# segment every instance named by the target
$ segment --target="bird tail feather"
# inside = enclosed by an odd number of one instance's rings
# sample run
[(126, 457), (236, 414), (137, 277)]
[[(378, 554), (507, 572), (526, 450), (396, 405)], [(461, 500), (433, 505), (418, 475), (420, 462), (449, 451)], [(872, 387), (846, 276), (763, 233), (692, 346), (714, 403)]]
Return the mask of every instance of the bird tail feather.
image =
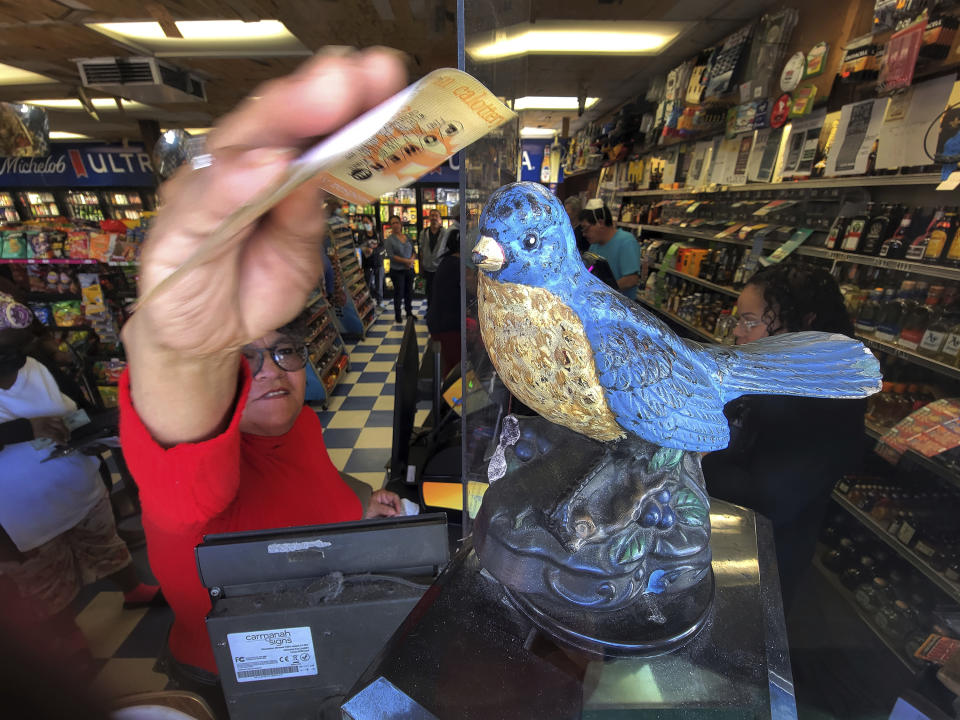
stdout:
[(720, 385), (724, 403), (746, 394), (769, 394), (806, 396), (824, 398), (863, 398), (881, 389), (881, 375), (877, 359), (863, 344), (844, 335), (819, 332), (802, 332), (772, 336), (740, 346), (706, 346), (707, 351), (715, 358), (721, 377)]

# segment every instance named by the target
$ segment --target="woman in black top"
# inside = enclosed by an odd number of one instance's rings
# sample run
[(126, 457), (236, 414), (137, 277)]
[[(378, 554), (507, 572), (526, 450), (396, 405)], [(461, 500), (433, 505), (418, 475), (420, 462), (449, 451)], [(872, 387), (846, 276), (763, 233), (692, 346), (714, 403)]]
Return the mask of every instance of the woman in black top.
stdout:
[(384, 255), (385, 251), (384, 244), (377, 231), (376, 223), (370, 215), (364, 215), (358, 232), (357, 243), (361, 250), (363, 256), (362, 265), (364, 276), (369, 288), (370, 293), (378, 305), (382, 303), (383, 297)]
[[(823, 520), (832, 488), (841, 476), (857, 469), (865, 448), (864, 429), (865, 401), (758, 395), (743, 397), (728, 404), (725, 409), (732, 436), (728, 448), (707, 454), (702, 461), (709, 495), (754, 509), (772, 521), (785, 607), (789, 605), (798, 582), (814, 553), (817, 533)], [(824, 270), (791, 264), (774, 266), (756, 273), (738, 297), (739, 322), (734, 331), (737, 345), (784, 332), (816, 330), (853, 336), (854, 330), (835, 280)]]

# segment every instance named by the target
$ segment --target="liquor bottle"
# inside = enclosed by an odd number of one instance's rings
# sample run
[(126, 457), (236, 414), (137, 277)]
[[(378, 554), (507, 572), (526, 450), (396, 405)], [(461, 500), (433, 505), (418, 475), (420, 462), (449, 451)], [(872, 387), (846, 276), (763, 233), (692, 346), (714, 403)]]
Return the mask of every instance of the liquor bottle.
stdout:
[(960, 267), (960, 222), (958, 225), (948, 246), (941, 259), (941, 263), (955, 267)]
[(875, 334), (878, 339), (889, 342), (895, 340), (899, 335), (904, 308), (906, 301), (895, 296), (893, 289), (889, 288), (884, 292), (881, 309), (878, 318)]
[(878, 253), (880, 257), (884, 257), (892, 259), (901, 259), (906, 249), (906, 242), (911, 228), (913, 217), (913, 211), (907, 209), (904, 213), (896, 230), (893, 235), (886, 239), (882, 244)]
[(871, 217), (866, 229), (860, 248), (860, 252), (867, 255), (877, 255), (882, 244), (887, 238), (894, 225), (896, 211), (895, 207), (884, 203), (878, 213)]
[(824, 245), (825, 249), (832, 250), (837, 249), (844, 235), (849, 220), (840, 214), (834, 221), (827, 235)]
[[(955, 366), (960, 366), (960, 322), (956, 322), (950, 329), (945, 340), (938, 359), (947, 364)], [(955, 315), (954, 320), (960, 320)]]
[(929, 244), (931, 235), (935, 227), (939, 224), (945, 213), (942, 208), (938, 208), (933, 216), (922, 232), (918, 233), (909, 244), (905, 253), (905, 259), (913, 261), (920, 261), (925, 257), (926, 251)]
[(846, 228), (840, 247), (842, 251), (854, 253), (859, 250), (862, 238), (867, 225), (873, 213), (874, 203), (868, 203), (866, 211), (856, 215), (851, 219)]
[(899, 346), (912, 351), (917, 350), (931, 321), (932, 312), (929, 306), (913, 303), (905, 308), (902, 320), (900, 333), (897, 342)]
[(935, 225), (929, 236), (922, 260), (928, 263), (939, 264), (946, 253), (949, 241), (955, 236), (957, 227), (957, 215), (956, 208), (952, 208), (945, 212), (943, 216)]
[(940, 354), (951, 328), (959, 318), (952, 312), (945, 311), (936, 314), (928, 326), (917, 350), (919, 354), (929, 358), (935, 358)]
[(873, 333), (876, 329), (881, 307), (881, 300), (883, 292), (883, 288), (876, 288), (870, 292), (868, 297), (861, 305), (855, 323), (856, 331), (867, 333)]

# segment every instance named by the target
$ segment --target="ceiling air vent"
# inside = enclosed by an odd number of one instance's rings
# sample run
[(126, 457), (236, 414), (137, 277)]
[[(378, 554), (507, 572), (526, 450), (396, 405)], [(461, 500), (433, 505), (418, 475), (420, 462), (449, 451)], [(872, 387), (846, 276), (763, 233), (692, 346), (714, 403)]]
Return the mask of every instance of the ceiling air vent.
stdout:
[(206, 100), (204, 84), (200, 78), (186, 71), (154, 58), (144, 57), (133, 57), (113, 58), (83, 58), (76, 61), (83, 85), (107, 93), (148, 104), (194, 102)]

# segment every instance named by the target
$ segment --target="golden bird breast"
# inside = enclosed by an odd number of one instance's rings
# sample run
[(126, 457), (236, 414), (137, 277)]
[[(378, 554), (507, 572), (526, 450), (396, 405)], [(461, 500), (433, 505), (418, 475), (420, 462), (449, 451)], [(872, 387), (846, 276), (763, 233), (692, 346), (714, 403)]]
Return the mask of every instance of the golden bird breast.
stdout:
[(604, 390), (597, 380), (596, 367), (583, 325), (577, 314), (552, 293), (544, 289), (494, 281), (481, 271), (478, 288), (478, 313), (482, 337), (493, 365), (511, 393), (548, 420), (600, 441), (614, 440), (626, 435), (607, 406)]

